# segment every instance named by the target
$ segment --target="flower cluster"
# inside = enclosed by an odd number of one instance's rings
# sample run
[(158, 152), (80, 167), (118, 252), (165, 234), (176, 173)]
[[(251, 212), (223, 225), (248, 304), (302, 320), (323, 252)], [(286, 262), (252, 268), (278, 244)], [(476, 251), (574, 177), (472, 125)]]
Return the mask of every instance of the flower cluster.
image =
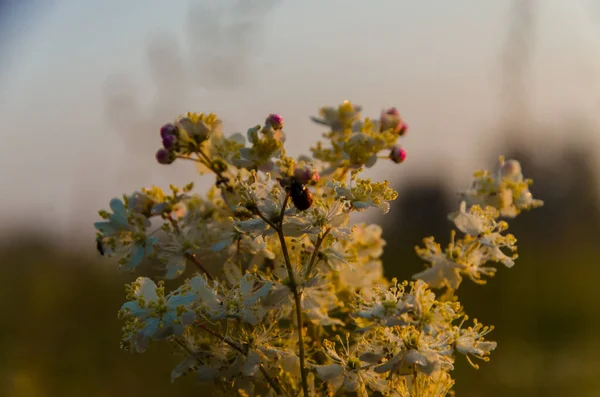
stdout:
[[(180, 159), (196, 163), (199, 173), (214, 173), (215, 182), (205, 195), (194, 194), (192, 184), (179, 188), (172, 185), (168, 193), (155, 186), (109, 201), (110, 211), (100, 210), (101, 221), (96, 223), (98, 251), (105, 256), (118, 256), (121, 270), (147, 272), (144, 262), (160, 265), (162, 277), (139, 276), (127, 289), (127, 301), (118, 313), (124, 321), (122, 348), (141, 353), (157, 340), (171, 343), (181, 352), (181, 362), (171, 371), (172, 380), (191, 373), (200, 381), (214, 384), (216, 394), (250, 396), (310, 396), (342, 394), (406, 396), (445, 396), (455, 383), (451, 376), (456, 356), (463, 355), (476, 368), (475, 359), (486, 361), (497, 343), (485, 339), (492, 328), (470, 320), (454, 294), (465, 276), (479, 284), (495, 273), (494, 262), (513, 267), (517, 240), (507, 232), (506, 218), (542, 204), (529, 193), (530, 180), (524, 179), (518, 161), (501, 159), (497, 173), (477, 172), (472, 188), (462, 193), (459, 210), (449, 216), (457, 230), (452, 232), (450, 245), (444, 249), (430, 237), (416, 252), (428, 265), (408, 283), (384, 278), (381, 257), (385, 245), (379, 225), (350, 224), (350, 214), (375, 207), (386, 214), (397, 194), (388, 183), (359, 177), (364, 167), (373, 167), (379, 158), (402, 164), (407, 154), (398, 142), (408, 128), (395, 108), (382, 111), (379, 119), (361, 118), (359, 107), (345, 101), (341, 106), (323, 108), (315, 122), (330, 129), (312, 149), (312, 156), (290, 157), (286, 154), (283, 117), (274, 114), (244, 134), (223, 135), (221, 122), (215, 115), (188, 113), (161, 127), (162, 148), (155, 154), (159, 164), (170, 164)], [(163, 279), (177, 284), (168, 291)]]

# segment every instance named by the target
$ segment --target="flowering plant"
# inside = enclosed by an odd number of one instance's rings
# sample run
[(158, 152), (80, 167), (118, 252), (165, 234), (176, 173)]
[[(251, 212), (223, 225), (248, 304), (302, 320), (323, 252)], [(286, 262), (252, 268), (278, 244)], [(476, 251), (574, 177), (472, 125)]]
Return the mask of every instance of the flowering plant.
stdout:
[(533, 198), (517, 161), (500, 159), (498, 172), (477, 171), (471, 188), (461, 193), (460, 209), (449, 216), (456, 228), (446, 249), (430, 237), (415, 251), (428, 265), (409, 282), (385, 279), (380, 258), (385, 244), (379, 225), (350, 224), (350, 214), (375, 207), (386, 214), (397, 194), (387, 183), (359, 177), (362, 170), (385, 158), (402, 164), (407, 154), (396, 142), (408, 129), (395, 108), (382, 112), (379, 119), (361, 118), (360, 108), (346, 101), (338, 107), (324, 107), (313, 121), (328, 128), (323, 141), (311, 148), (312, 156), (291, 157), (286, 154), (282, 117), (271, 114), (262, 126), (251, 127), (246, 134), (223, 135), (220, 121), (215, 115), (188, 113), (161, 128), (162, 147), (155, 156), (161, 165), (180, 160), (195, 162), (201, 174), (213, 173), (217, 180), (204, 197), (192, 193), (192, 184), (179, 188), (171, 185), (169, 193), (154, 187), (110, 200), (110, 211), (99, 211), (103, 221), (96, 223), (98, 251), (107, 256), (118, 256), (121, 270), (133, 271), (149, 258), (162, 265), (164, 279), (175, 280), (177, 287), (167, 292), (164, 281), (141, 276), (127, 288), (127, 301), (119, 312), (124, 321), (122, 348), (136, 352), (146, 351), (150, 341), (169, 341), (181, 351), (182, 361), (172, 371), (172, 380), (193, 371), (200, 381), (212, 382), (222, 394), (308, 396), (350, 393), (401, 396), (444, 396), (455, 383), (450, 375), (456, 355), (462, 355), (475, 367), (474, 358), (486, 361), (497, 343), (485, 340), (492, 328), (468, 319), (455, 295), (464, 277), (482, 285), (496, 270), (493, 264), (514, 265), (516, 238), (505, 232), (508, 226), (504, 220), (543, 203)]

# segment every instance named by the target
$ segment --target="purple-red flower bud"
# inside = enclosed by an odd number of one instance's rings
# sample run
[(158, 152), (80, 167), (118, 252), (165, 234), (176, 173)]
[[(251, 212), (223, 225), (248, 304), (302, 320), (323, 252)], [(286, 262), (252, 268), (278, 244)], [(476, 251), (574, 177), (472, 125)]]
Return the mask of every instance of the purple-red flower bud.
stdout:
[(176, 145), (178, 140), (176, 136), (172, 135), (167, 135), (162, 138), (163, 147), (168, 150), (174, 149)]
[(167, 165), (173, 163), (175, 159), (175, 156), (167, 150), (163, 148), (162, 148), (157, 151), (155, 156), (158, 163)]
[(385, 114), (395, 116), (400, 116), (400, 114), (396, 107), (392, 107), (385, 111)]
[(394, 147), (391, 151), (389, 156), (392, 161), (396, 163), (401, 163), (405, 161), (406, 157), (406, 152), (403, 148), (399, 147)]
[(160, 130), (160, 134), (163, 139), (168, 136), (177, 136), (178, 131), (177, 126), (171, 123), (166, 123), (168, 124), (163, 125)]
[(313, 168), (309, 166), (302, 166), (294, 169), (294, 177), (297, 182), (301, 184), (306, 184), (312, 181), (318, 182), (319, 178), (319, 173)]
[(400, 127), (398, 133), (400, 136), (404, 136), (406, 133), (408, 129), (408, 125), (402, 121), (400, 124)]
[(283, 127), (283, 117), (277, 114), (270, 114), (265, 121), (265, 125), (269, 125), (275, 130), (284, 128)]
[(394, 107), (382, 112), (381, 117), (381, 131), (385, 131), (391, 129), (396, 133), (402, 137), (407, 131), (408, 127), (404, 122), (401, 117), (399, 111)]

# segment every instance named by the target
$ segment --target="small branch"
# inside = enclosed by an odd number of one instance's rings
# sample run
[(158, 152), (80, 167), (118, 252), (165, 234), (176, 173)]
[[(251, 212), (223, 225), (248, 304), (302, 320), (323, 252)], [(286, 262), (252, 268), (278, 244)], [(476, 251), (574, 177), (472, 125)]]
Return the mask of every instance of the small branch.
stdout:
[(169, 212), (169, 214), (165, 216), (167, 217), (177, 235), (181, 233), (181, 231), (177, 222), (175, 219), (173, 219), (172, 215)]
[(189, 355), (195, 358), (199, 361), (198, 357), (196, 357), (196, 355), (185, 343), (180, 340), (176, 338), (175, 337), (175, 342)]
[[(200, 328), (219, 339), (237, 351), (242, 355), (247, 356), (246, 352), (239, 346), (234, 342), (230, 340), (224, 336), (201, 323), (195, 323)], [(276, 391), (277, 395), (283, 395), (282, 391), (278, 384), (275, 381), (268, 373), (261, 362), (259, 365), (261, 372), (265, 378), (271, 386)]]
[(236, 254), (238, 265), (242, 274), (244, 274), (244, 272), (241, 254), (241, 238), (238, 238), (236, 244)]
[(278, 231), (279, 231), (280, 227), (273, 222), (267, 218), (257, 209), (256, 209), (255, 213), (266, 223), (275, 230)]
[(414, 396), (417, 397), (419, 396), (419, 391), (417, 383), (418, 372), (417, 369), (416, 364), (413, 364), (413, 382), (414, 392)]
[(215, 173), (218, 179), (219, 182), (223, 184), (228, 191), (232, 191), (234, 189), (229, 185), (228, 181), (229, 179), (223, 175), (223, 173), (212, 168), (211, 165), (212, 161), (210, 159), (202, 150), (198, 149), (197, 154), (198, 155), (204, 159), (208, 168)]
[(214, 279), (202, 264), (197, 259), (195, 254), (186, 253), (185, 255), (187, 259), (191, 261), (212, 281), (214, 281)]
[[(193, 262), (212, 282), (214, 279), (206, 269), (197, 259), (195, 255), (196, 254), (185, 253), (185, 257), (189, 260)], [(169, 221), (173, 227), (174, 230), (177, 235), (181, 235), (181, 231), (178, 224), (176, 220), (174, 220), (170, 213), (166, 217)]]
[(313, 253), (306, 272), (306, 276), (308, 277), (317, 263), (317, 260), (320, 247), (322, 243), (331, 230), (330, 226), (323, 234), (319, 236), (316, 242)]
[[(198, 151), (196, 153), (200, 156), (206, 161), (206, 165), (210, 168), (211, 161), (210, 159), (202, 150), (198, 149)], [(211, 169), (212, 171), (212, 168)]]
[(182, 156), (180, 155), (175, 157), (178, 159), (187, 160), (203, 164), (205, 163), (199, 159), (196, 159), (192, 157), (186, 156)]
[(291, 192), (287, 191), (282, 206), (279, 217), (279, 227), (282, 228), (283, 226), (283, 220), (287, 204), (290, 197), (290, 193)]
[(244, 350), (234, 342), (229, 340), (224, 336), (208, 327), (200, 322), (196, 322), (195, 325), (212, 335), (216, 337), (233, 348), (240, 353), (245, 354)]

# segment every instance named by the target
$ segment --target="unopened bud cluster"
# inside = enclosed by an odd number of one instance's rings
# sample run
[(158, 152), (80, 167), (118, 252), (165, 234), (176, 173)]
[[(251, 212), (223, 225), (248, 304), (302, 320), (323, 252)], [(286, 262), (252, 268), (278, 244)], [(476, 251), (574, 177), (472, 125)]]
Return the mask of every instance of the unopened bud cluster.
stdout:
[[(101, 210), (96, 245), (101, 255), (118, 257), (121, 270), (140, 273), (141, 264), (151, 258), (163, 265), (163, 277), (140, 276), (126, 288), (127, 296), (118, 316), (124, 320), (122, 348), (141, 353), (159, 340), (174, 345), (182, 358), (171, 373), (172, 380), (187, 374), (215, 386), (215, 394), (248, 396), (287, 396), (376, 395), (434, 397), (450, 394), (454, 381), (451, 375), (457, 356), (462, 356), (477, 369), (476, 359), (487, 362), (497, 343), (486, 339), (493, 328), (469, 319), (455, 294), (464, 279), (483, 285), (496, 271), (496, 264), (513, 267), (516, 257), (516, 238), (508, 233), (505, 219), (543, 204), (533, 198), (518, 161), (501, 159), (497, 171), (477, 171), (471, 188), (461, 193), (461, 202), (449, 217), (455, 229), (446, 248), (430, 237), (416, 250), (427, 266), (410, 281), (386, 280), (381, 259), (385, 243), (379, 225), (351, 224), (350, 214), (375, 207), (385, 214), (398, 195), (388, 182), (361, 178), (361, 172), (383, 158), (397, 164), (406, 161), (406, 152), (397, 142), (408, 130), (396, 108), (382, 111), (379, 119), (361, 118), (360, 107), (347, 101), (337, 107), (324, 107), (313, 121), (329, 129), (311, 150), (312, 156), (289, 157), (286, 152), (283, 117), (271, 113), (262, 124), (251, 127), (246, 133), (222, 134), (222, 122), (213, 114), (187, 113), (160, 128), (161, 147), (155, 155), (159, 164), (170, 164), (179, 159), (195, 164), (200, 174), (213, 174), (214, 184), (204, 195), (193, 193), (193, 184), (163, 190), (154, 186), (109, 201), (110, 210)], [(162, 279), (176, 280), (176, 287), (167, 290)]]

